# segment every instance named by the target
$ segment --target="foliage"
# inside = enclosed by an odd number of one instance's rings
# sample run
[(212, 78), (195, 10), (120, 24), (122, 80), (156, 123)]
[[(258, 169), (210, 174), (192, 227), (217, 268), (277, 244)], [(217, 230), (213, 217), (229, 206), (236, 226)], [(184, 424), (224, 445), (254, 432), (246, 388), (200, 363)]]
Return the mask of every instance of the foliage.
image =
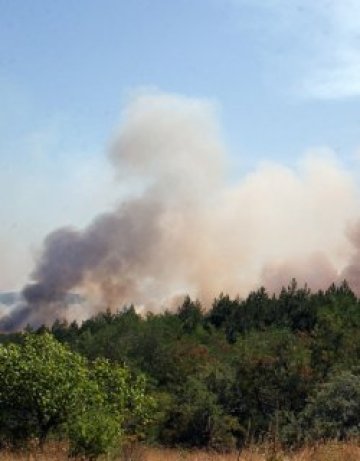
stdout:
[(191, 447), (200, 447), (205, 446), (209, 448), (223, 451), (233, 449), (236, 445), (235, 433), (239, 431), (239, 425), (236, 418), (226, 414), (221, 406), (217, 401), (217, 396), (207, 388), (201, 380), (190, 378), (178, 389), (176, 398), (173, 406), (169, 412), (168, 417), (161, 435), (161, 439), (166, 443), (172, 445), (177, 445), (181, 444)]
[(70, 443), (70, 456), (84, 456), (89, 459), (96, 459), (99, 455), (110, 452), (120, 446), (121, 430), (116, 417), (108, 411), (103, 409), (99, 410), (98, 408), (94, 407), (81, 414), (76, 414), (68, 426), (68, 432)]
[(300, 426), (303, 439), (314, 440), (336, 439), (341, 440), (351, 439), (360, 435), (360, 377), (351, 373), (349, 370), (340, 374), (332, 376), (329, 381), (319, 387), (314, 396), (310, 398), (308, 403), (300, 415), (298, 425)]
[(19, 345), (12, 344), (0, 347), (0, 414), (3, 436), (9, 437), (14, 442), (27, 440), (31, 437), (37, 437), (42, 444), (50, 431), (55, 429), (68, 420), (71, 415), (83, 408), (87, 392), (88, 372), (85, 359), (57, 342), (48, 334), (42, 335), (26, 335), (23, 344)]
[(58, 342), (48, 333), (42, 334), (26, 334), (22, 344), (12, 344), (0, 347), (0, 402), (1, 434), (3, 441), (14, 444), (25, 443), (31, 438), (38, 438), (41, 446), (51, 431), (64, 431), (69, 435), (71, 454), (83, 454), (92, 459), (106, 452), (120, 442), (120, 438), (128, 435), (141, 435), (153, 409), (153, 402), (145, 393), (145, 382), (143, 377), (133, 377), (128, 369), (112, 363), (105, 359), (99, 359), (92, 363)]
[(48, 329), (64, 346), (60, 346), (47, 332), (46, 326), (29, 334), (0, 335), (0, 398), (1, 437), (21, 441), (35, 436), (43, 440), (48, 432), (62, 431), (70, 437), (72, 452), (94, 456), (117, 445), (119, 440), (144, 438), (151, 442), (222, 450), (252, 442), (279, 439), (285, 444), (331, 437), (346, 438), (357, 433), (360, 396), (357, 383), (360, 364), (360, 303), (345, 281), (324, 291), (311, 292), (307, 286), (300, 288), (294, 279), (275, 296), (263, 288), (252, 292), (244, 299), (223, 294), (216, 298), (209, 310), (187, 296), (176, 310), (140, 316), (132, 305), (115, 312), (104, 311), (80, 324), (58, 320)]
[(203, 317), (203, 313), (201, 305), (199, 301), (193, 302), (189, 296), (186, 296), (182, 304), (178, 309), (177, 314), (181, 322), (184, 332), (190, 333), (194, 331), (201, 324)]

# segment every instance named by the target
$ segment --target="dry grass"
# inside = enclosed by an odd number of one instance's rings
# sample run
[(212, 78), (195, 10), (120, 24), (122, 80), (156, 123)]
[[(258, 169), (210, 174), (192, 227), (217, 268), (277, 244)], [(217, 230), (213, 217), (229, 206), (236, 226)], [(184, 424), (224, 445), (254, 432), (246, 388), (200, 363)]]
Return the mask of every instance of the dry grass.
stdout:
[(16, 452), (8, 451), (0, 451), (0, 460), (3, 461), (63, 461), (68, 460), (68, 445), (64, 443), (55, 442), (53, 443), (47, 443), (42, 453), (38, 450), (34, 449), (24, 452), (20, 451)]
[(279, 452), (275, 454), (265, 448), (257, 447), (253, 449), (244, 450), (240, 453), (227, 454), (221, 455), (222, 454), (208, 453), (203, 451), (183, 452), (171, 450), (158, 449), (160, 450), (151, 449), (147, 450), (144, 461), (360, 461), (360, 446), (353, 444), (330, 443), (314, 447), (308, 447), (292, 454), (287, 454)]
[[(117, 459), (117, 461), (360, 461), (360, 446), (355, 444), (334, 443), (312, 447), (307, 447), (293, 454), (286, 454), (282, 453), (272, 454), (264, 447), (256, 447), (252, 449), (244, 450), (240, 453), (224, 454), (212, 453), (204, 451), (191, 451), (167, 449), (145, 448), (140, 447), (135, 449), (129, 449), (123, 457)], [(66, 444), (56, 444), (48, 444), (43, 453), (34, 451), (25, 453), (13, 453), (9, 451), (4, 451), (0, 452), (0, 461), (68, 461)]]

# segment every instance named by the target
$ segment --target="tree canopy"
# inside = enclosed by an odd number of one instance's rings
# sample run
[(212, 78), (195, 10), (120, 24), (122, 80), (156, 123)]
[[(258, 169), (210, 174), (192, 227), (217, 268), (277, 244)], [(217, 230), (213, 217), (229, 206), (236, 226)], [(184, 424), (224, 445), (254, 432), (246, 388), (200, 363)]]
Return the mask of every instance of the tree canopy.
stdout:
[(3, 440), (36, 437), (41, 441), (49, 433), (61, 430), (70, 440), (73, 453), (101, 453), (128, 435), (169, 446), (202, 447), (223, 450), (274, 437), (290, 446), (306, 440), (360, 436), (360, 424), (355, 416), (358, 408), (358, 378), (360, 366), (360, 303), (347, 284), (333, 285), (324, 291), (312, 292), (306, 287), (298, 287), (294, 280), (277, 295), (270, 295), (264, 287), (251, 293), (244, 299), (221, 294), (207, 311), (197, 300), (186, 297), (177, 309), (139, 316), (133, 306), (121, 308), (117, 312), (103, 311), (80, 324), (58, 320), (52, 325), (27, 334), (20, 333), (0, 336), (0, 400), (1, 436)]

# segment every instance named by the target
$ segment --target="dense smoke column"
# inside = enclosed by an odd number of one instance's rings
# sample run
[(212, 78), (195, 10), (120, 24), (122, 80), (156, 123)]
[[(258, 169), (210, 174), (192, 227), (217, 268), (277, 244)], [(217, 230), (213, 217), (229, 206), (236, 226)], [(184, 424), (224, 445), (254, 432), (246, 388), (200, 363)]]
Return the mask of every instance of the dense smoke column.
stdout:
[[(104, 214), (97, 217), (89, 227), (82, 232), (66, 228), (57, 230), (46, 237), (42, 254), (37, 266), (32, 276), (34, 282), (25, 286), (22, 292), (23, 301), (13, 310), (11, 314), (0, 322), (0, 328), (4, 330), (13, 330), (24, 326), (29, 322), (36, 325), (54, 321), (57, 317), (61, 318), (65, 315), (63, 311), (66, 306), (66, 296), (69, 291), (80, 286), (86, 281), (95, 283), (104, 289), (103, 297), (111, 304), (113, 296), (119, 300), (127, 289), (134, 286), (135, 280), (130, 280), (130, 274), (137, 274), (139, 268), (149, 257), (149, 250), (156, 241), (157, 231), (155, 222), (159, 212), (159, 206), (148, 201), (144, 204), (142, 200), (135, 200), (125, 204), (113, 213)], [(116, 275), (116, 283), (110, 291), (109, 282)]]

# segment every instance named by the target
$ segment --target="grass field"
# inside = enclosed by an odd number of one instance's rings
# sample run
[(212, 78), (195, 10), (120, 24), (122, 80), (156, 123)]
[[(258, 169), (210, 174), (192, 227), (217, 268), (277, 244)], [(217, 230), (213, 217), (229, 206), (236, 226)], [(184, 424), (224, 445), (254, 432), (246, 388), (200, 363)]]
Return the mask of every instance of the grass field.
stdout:
[[(332, 443), (326, 445), (304, 449), (296, 453), (290, 454), (279, 453), (275, 454), (265, 448), (266, 447), (244, 450), (240, 453), (236, 453), (223, 455), (201, 451), (188, 452), (184, 452), (173, 450), (163, 450), (149, 449), (144, 453), (143, 461), (237, 461), (360, 461), (360, 445)], [(141, 458), (132, 460), (130, 457), (129, 461), (142, 461)]]
[[(204, 451), (189, 451), (169, 449), (162, 449), (138, 447), (135, 449), (130, 449), (124, 456), (116, 458), (117, 461), (360, 461), (360, 445), (336, 443), (335, 442), (313, 447), (307, 447), (295, 453), (287, 454), (279, 452), (275, 454), (263, 447), (256, 447), (252, 449), (243, 450), (241, 453), (223, 454), (211, 453)], [(48, 444), (43, 453), (36, 452), (18, 453), (7, 452), (5, 451), (0, 452), (0, 461), (68, 461), (67, 448), (65, 445), (57, 444)]]

